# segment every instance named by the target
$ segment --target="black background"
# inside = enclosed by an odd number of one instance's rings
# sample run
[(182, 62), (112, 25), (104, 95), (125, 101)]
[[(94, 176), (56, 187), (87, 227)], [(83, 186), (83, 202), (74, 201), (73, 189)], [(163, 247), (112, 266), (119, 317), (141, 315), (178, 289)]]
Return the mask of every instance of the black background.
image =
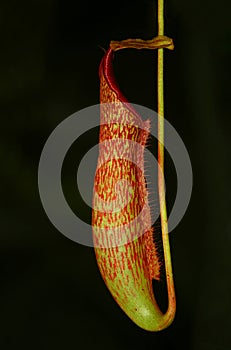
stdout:
[[(200, 1), (166, 0), (165, 12), (166, 16), (165, 34), (174, 38), (175, 51), (165, 53), (165, 85), (166, 117), (179, 132), (189, 152), (194, 172), (194, 186), (190, 205), (182, 221), (171, 235), (171, 245), (177, 297), (177, 313), (174, 323), (167, 329), (159, 333), (149, 333), (140, 329), (127, 318), (115, 303), (106, 288), (99, 273), (92, 248), (81, 246), (67, 239), (52, 226), (45, 214), (40, 201), (37, 184), (37, 172), (39, 159), (44, 143), (54, 128), (63, 120), (76, 111), (99, 102), (98, 66), (103, 55), (103, 48), (107, 48), (110, 41), (137, 37), (148, 39), (156, 34), (156, 2), (151, 0), (137, 1), (98, 2), (62, 0), (16, 1), (1, 2), (0, 17), (1, 54), (0, 59), (1, 133), (1, 225), (0, 248), (1, 269), (0, 344), (3, 349), (23, 348), (28, 349), (141, 349), (190, 349), (227, 350), (231, 348), (231, 276), (230, 161), (229, 69), (231, 49), (230, 36), (230, 4), (228, 0), (218, 1)], [(115, 62), (116, 77), (125, 94), (131, 101), (155, 109), (156, 57), (154, 52), (128, 50), (117, 54)], [(79, 203), (75, 194), (74, 179), (76, 166), (69, 162), (64, 182), (70, 197), (86, 220), (90, 220), (90, 211)], [(97, 143), (97, 132), (85, 138), (73, 150), (77, 160), (85, 146), (89, 148), (93, 141)]]

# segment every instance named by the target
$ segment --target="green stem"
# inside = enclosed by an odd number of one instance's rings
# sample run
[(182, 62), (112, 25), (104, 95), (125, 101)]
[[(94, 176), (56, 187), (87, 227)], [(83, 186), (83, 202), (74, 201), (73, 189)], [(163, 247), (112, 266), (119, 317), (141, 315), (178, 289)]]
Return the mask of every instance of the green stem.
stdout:
[[(167, 214), (165, 196), (164, 169), (164, 55), (163, 48), (158, 48), (158, 71), (157, 84), (158, 106), (158, 161), (160, 169), (158, 172), (158, 184), (159, 194), (160, 210), (161, 224), (163, 245), (165, 262), (166, 275), (168, 294), (168, 308), (167, 312), (164, 316), (167, 322), (171, 323), (174, 317), (176, 305), (175, 296), (174, 285), (171, 261), (171, 257), (169, 241), (168, 230)], [(158, 36), (164, 36), (164, 0), (158, 0)]]

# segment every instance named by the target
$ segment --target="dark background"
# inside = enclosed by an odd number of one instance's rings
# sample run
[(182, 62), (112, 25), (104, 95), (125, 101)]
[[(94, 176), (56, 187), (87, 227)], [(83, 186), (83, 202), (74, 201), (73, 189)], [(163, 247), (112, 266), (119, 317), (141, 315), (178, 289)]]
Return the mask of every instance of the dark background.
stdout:
[[(98, 103), (99, 99), (98, 67), (103, 54), (101, 47), (107, 48), (111, 39), (119, 40), (135, 37), (148, 39), (156, 34), (156, 2), (151, 0), (106, 2), (72, 1), (57, 0), (17, 1), (1, 2), (0, 11), (1, 55), (0, 60), (1, 132), (1, 204), (0, 267), (1, 271), (0, 342), (2, 349), (24, 348), (29, 349), (155, 349), (231, 350), (231, 276), (230, 161), (229, 71), (231, 50), (230, 1), (200, 1), (166, 0), (166, 19), (165, 34), (174, 38), (175, 52), (166, 52), (165, 88), (166, 117), (179, 132), (189, 152), (192, 163), (194, 176), (194, 187), (190, 205), (182, 221), (171, 235), (171, 245), (177, 297), (177, 314), (174, 322), (168, 329), (158, 333), (149, 333), (140, 329), (127, 318), (115, 303), (106, 288), (99, 273), (92, 248), (81, 246), (67, 239), (52, 226), (45, 214), (40, 201), (37, 184), (37, 172), (39, 159), (44, 143), (54, 128), (69, 115), (85, 107)], [(155, 109), (155, 85), (156, 61), (154, 52), (128, 50), (117, 54), (115, 61), (115, 70), (118, 81), (127, 97), (132, 101)], [(77, 200), (74, 188), (76, 165), (68, 162), (64, 179), (70, 202), (75, 201), (81, 215), (90, 221), (90, 211)], [(97, 142), (97, 131), (80, 142), (72, 151), (77, 160), (86, 148)]]

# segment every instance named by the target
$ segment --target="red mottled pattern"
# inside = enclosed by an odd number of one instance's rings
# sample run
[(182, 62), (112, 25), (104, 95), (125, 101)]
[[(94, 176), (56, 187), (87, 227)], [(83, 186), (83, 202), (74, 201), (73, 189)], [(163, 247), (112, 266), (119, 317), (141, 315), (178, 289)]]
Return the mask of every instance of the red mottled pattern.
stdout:
[[(148, 205), (144, 206), (148, 195), (145, 182), (144, 171), (144, 149), (149, 134), (150, 120), (143, 121), (119, 90), (113, 75), (112, 64), (113, 53), (110, 49), (105, 55), (100, 66), (100, 100), (101, 104), (100, 121), (99, 153), (98, 166), (95, 177), (93, 200), (93, 212), (92, 216), (93, 234), (97, 262), (103, 278), (109, 289), (122, 308), (128, 297), (138, 298), (139, 293), (149, 293), (149, 298), (155, 303), (152, 288), (152, 278), (160, 279), (160, 263), (155, 245), (153, 241), (153, 230), (151, 226), (151, 220), (150, 209)], [(135, 232), (128, 232), (123, 228), (136, 217), (142, 212), (141, 220), (136, 221)], [(125, 233), (128, 240), (124, 245), (115, 246), (118, 239), (122, 239)], [(148, 227), (140, 237), (139, 234), (144, 227)], [(121, 296), (121, 289), (127, 291)], [(114, 142), (122, 139), (122, 144)], [(127, 159), (135, 159), (134, 163)], [(135, 164), (141, 164), (140, 168)], [(106, 230), (101, 231), (102, 227)]]

